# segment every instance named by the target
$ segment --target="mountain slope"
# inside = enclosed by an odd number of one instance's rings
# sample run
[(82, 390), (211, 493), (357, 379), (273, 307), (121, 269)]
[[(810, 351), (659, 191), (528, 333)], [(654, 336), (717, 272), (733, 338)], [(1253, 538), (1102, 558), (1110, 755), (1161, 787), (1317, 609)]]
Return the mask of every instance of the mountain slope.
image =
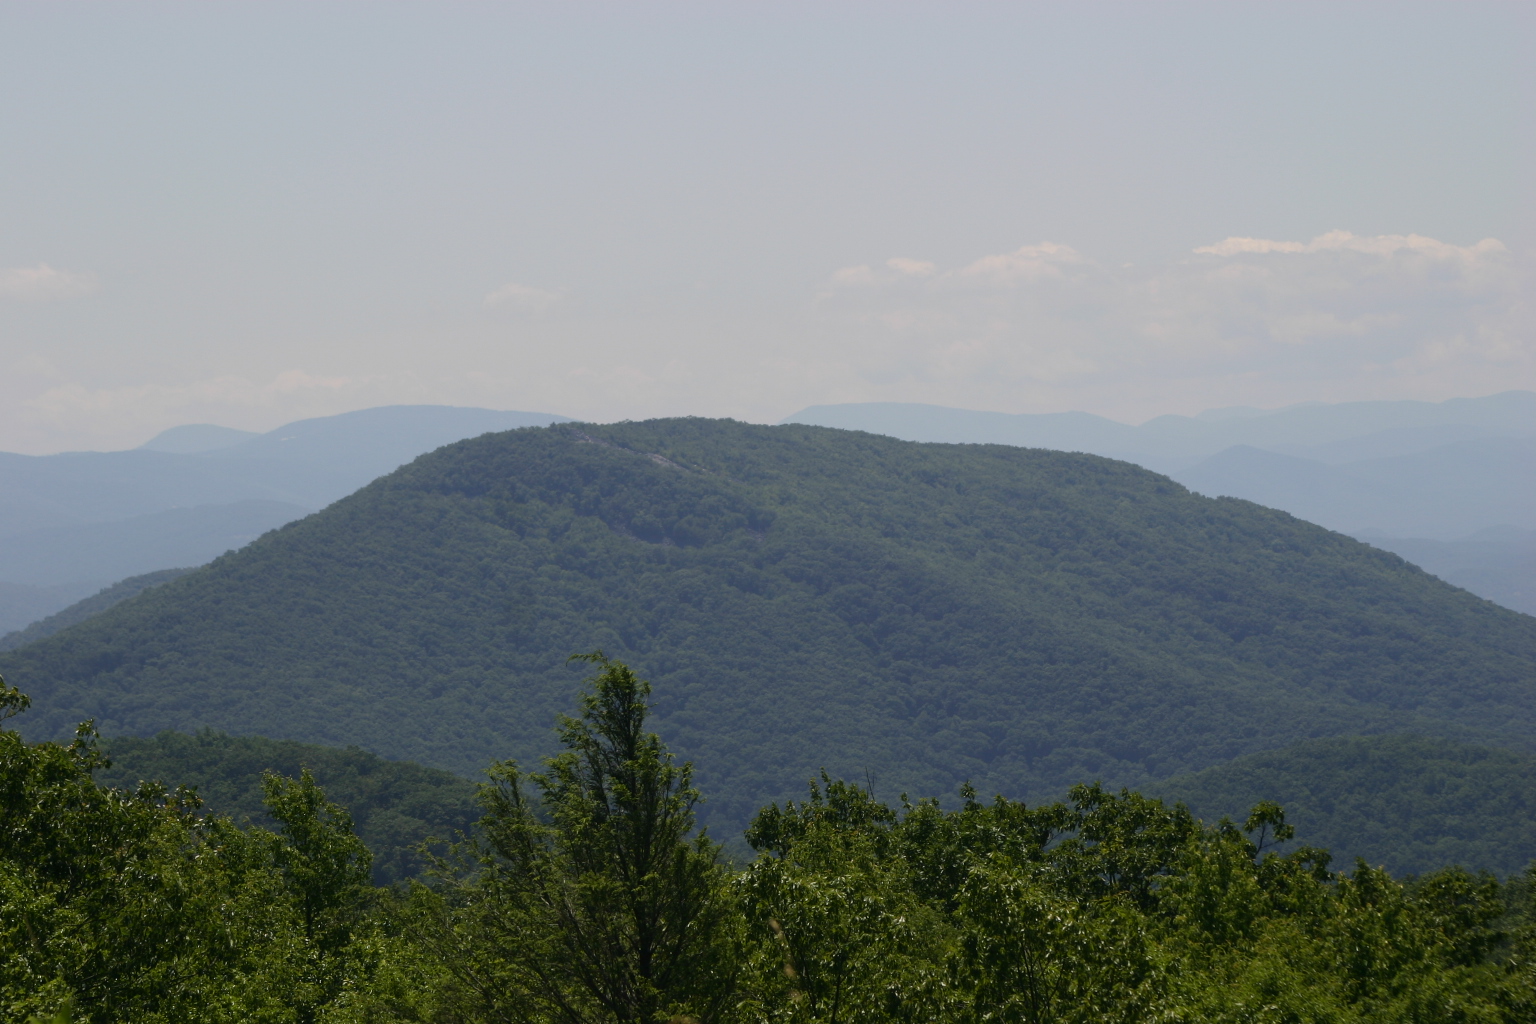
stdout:
[(1297, 830), (1297, 842), (1331, 849), (1337, 869), (1347, 869), (1357, 855), (1400, 874), (1426, 872), (1451, 864), (1515, 875), (1536, 860), (1536, 756), (1418, 736), (1389, 735), (1311, 740), (1280, 750), (1257, 753), (1147, 787), (1148, 793), (1187, 803), (1196, 813), (1212, 821), (1226, 815), (1238, 821), (1260, 800), (1279, 801)]
[(77, 602), (54, 614), (33, 622), (25, 628), (0, 636), (0, 651), (11, 650), (50, 636), (86, 620), (150, 588), (180, 577), (192, 570), (184, 568), (172, 568), (143, 574), (123, 579), (91, 596)]
[(684, 755), (698, 760), (714, 821), (739, 824), (764, 801), (796, 793), (817, 768), (872, 781), (878, 793), (946, 794), (967, 777), (981, 788), (1037, 800), (1085, 778), (1133, 785), (1310, 737), (1409, 729), (1525, 747), (1536, 741), (1536, 622), (1456, 590), (1389, 554), (1249, 502), (1203, 498), (1140, 468), (1091, 456), (1006, 447), (928, 445), (814, 427), (675, 420), (611, 426), (562, 426), (478, 437), (429, 454), (329, 508), (63, 633), (0, 658), (0, 672), (36, 699), (24, 729), (54, 736), (92, 715), (107, 734), (212, 728), (367, 748), (471, 774), (491, 758), (547, 753), (553, 716), (569, 708), (580, 672), (564, 664), (568, 653), (602, 647), (655, 681), (659, 731)]
[(1398, 538), (1377, 534), (1361, 533), (1359, 539), (1400, 556), (1452, 584), (1512, 609), (1536, 616), (1536, 530), (1521, 530), (1510, 526), (1481, 531), (1455, 541), (1442, 541), (1420, 538)]

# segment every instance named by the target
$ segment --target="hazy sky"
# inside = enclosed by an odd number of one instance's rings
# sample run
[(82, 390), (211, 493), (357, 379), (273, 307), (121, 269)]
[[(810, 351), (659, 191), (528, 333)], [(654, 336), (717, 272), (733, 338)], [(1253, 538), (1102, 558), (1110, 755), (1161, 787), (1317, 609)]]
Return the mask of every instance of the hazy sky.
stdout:
[(0, 450), (31, 452), (134, 446), (168, 425), (204, 421), (265, 430), (292, 419), (387, 403), (429, 402), (554, 412), (597, 420), (697, 413), (772, 422), (811, 403), (897, 399), (1018, 412), (1085, 409), (1128, 421), (1219, 406), (1402, 397), (1440, 399), (1536, 385), (1536, 6), (1528, 3), (950, 3), (371, 3), (0, 3)]

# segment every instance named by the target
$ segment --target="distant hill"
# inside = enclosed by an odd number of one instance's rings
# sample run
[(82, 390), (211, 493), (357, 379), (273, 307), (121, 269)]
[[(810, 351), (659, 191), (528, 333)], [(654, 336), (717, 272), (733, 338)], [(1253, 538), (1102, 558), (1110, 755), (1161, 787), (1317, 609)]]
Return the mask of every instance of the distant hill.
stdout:
[(1525, 750), (1536, 744), (1536, 622), (1452, 588), (1390, 554), (1253, 503), (1197, 496), (1162, 475), (1094, 456), (1000, 446), (929, 445), (811, 426), (763, 427), (708, 419), (563, 426), (482, 436), (435, 451), (324, 510), (52, 637), (0, 657), (0, 672), (36, 699), (22, 726), (31, 736), (59, 735), (89, 716), (109, 735), (212, 729), (366, 748), (473, 776), (493, 757), (534, 758), (550, 750), (550, 723), (571, 705), (580, 674), (565, 657), (599, 646), (655, 681), (659, 731), (698, 766), (717, 826), (737, 826), (766, 800), (797, 794), (816, 769), (873, 782), (878, 794), (951, 794), (961, 782), (1035, 801), (1086, 778), (1133, 786), (1317, 736), (1412, 731)]
[(555, 415), (439, 406), (394, 406), (300, 421), (261, 435), (203, 424), (169, 429), (136, 450), (34, 457), (0, 452), (0, 632), (19, 628), (119, 579), (163, 568), (200, 564), (265, 532), (328, 504), (429, 450), (477, 434), (564, 421)]
[(137, 448), (142, 451), (153, 451), (177, 454), (199, 454), (229, 448), (243, 441), (260, 436), (258, 432), (240, 430), (211, 424), (193, 424), (169, 428)]
[(0, 637), (0, 651), (11, 650), (50, 636), (79, 623), (153, 587), (184, 575), (191, 570), (185, 567), (161, 570), (124, 579), (52, 615), (32, 623), (24, 629), (15, 631)]
[(1536, 530), (1536, 438), (1485, 438), (1461, 441), (1417, 453), (1336, 464), (1278, 454), (1249, 446), (1234, 447), (1191, 467), (1172, 473), (1175, 479), (1201, 493), (1245, 498), (1355, 536), (1368, 531), (1400, 537), (1431, 537), (1447, 541), (1499, 526)]
[[(1262, 799), (1279, 801), (1299, 833), (1294, 843), (1326, 847), (1333, 853), (1335, 870), (1347, 869), (1358, 855), (1399, 875), (1430, 871), (1451, 864), (1513, 876), (1536, 859), (1536, 755), (1409, 734), (1308, 740), (1280, 750), (1261, 752), (1143, 787), (1146, 793), (1185, 803), (1210, 822), (1225, 816), (1239, 822)], [(194, 786), (208, 811), (275, 828), (261, 803), (263, 770), (295, 777), (308, 767), (331, 799), (349, 808), (359, 831), (375, 855), (375, 881), (384, 885), (421, 873), (424, 865), (415, 847), (430, 838), (451, 839), (470, 830), (480, 813), (470, 780), (409, 762), (385, 760), (355, 747), (342, 748), (206, 732), (196, 735), (167, 732), (152, 738), (117, 738), (103, 742), (112, 766), (96, 774), (102, 783), (130, 789), (143, 780)]]
[(461, 777), (408, 762), (386, 760), (356, 747), (336, 748), (254, 737), (237, 738), (211, 732), (189, 735), (166, 732), (152, 738), (116, 738), (102, 744), (112, 764), (96, 773), (97, 782), (121, 788), (135, 788), (142, 780), (195, 787), (207, 811), (270, 828), (278, 827), (263, 806), (262, 774), (269, 770), (295, 779), (307, 767), (331, 800), (349, 808), (357, 832), (373, 852), (375, 884), (390, 884), (420, 874), (426, 866), (416, 847), (430, 839), (454, 840), (482, 815), (474, 799), (474, 785)]
[(254, 499), (223, 504), (177, 508), (104, 523), (76, 524), (26, 532), (0, 539), (0, 579), (43, 585), (59, 580), (104, 581), (118, 580), (175, 565), (200, 565), (229, 550), (238, 549), (264, 533), (310, 513), (308, 508), (291, 503)]
[(1297, 843), (1326, 847), (1334, 853), (1336, 870), (1348, 868), (1356, 856), (1400, 874), (1427, 872), (1452, 863), (1512, 876), (1536, 860), (1536, 756), (1418, 736), (1389, 735), (1311, 740), (1278, 750), (1257, 753), (1147, 787), (1147, 792), (1187, 803), (1196, 813), (1213, 821), (1225, 815), (1239, 822), (1259, 800), (1279, 801), (1297, 830)]

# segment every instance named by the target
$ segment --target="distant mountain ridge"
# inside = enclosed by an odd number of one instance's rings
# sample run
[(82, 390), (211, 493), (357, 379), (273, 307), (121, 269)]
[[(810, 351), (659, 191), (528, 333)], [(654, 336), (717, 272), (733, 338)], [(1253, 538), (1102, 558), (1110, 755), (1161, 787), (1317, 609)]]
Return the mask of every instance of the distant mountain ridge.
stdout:
[(1132, 461), (1160, 472), (1177, 471), (1234, 446), (1244, 445), (1321, 461), (1341, 461), (1415, 453), (1456, 441), (1487, 437), (1536, 437), (1536, 391), (1511, 391), (1481, 398), (1459, 398), (1436, 403), (1412, 401), (1372, 401), (1332, 404), (1310, 403), (1273, 410), (1239, 409), (1214, 410), (1194, 416), (1163, 415), (1134, 426), (1089, 413), (1013, 414), (959, 409), (925, 404), (876, 402), (810, 406), (780, 421), (868, 431), (915, 441), (950, 443), (995, 443), (1083, 452)]
[(580, 674), (565, 657), (598, 647), (631, 663), (656, 684), (656, 723), (669, 744), (698, 763), (712, 821), (734, 828), (766, 800), (798, 795), (817, 769), (871, 781), (881, 794), (950, 795), (961, 782), (1035, 801), (1086, 778), (1133, 786), (1318, 736), (1409, 731), (1515, 749), (1536, 748), (1536, 621), (1471, 597), (1379, 550), (1250, 502), (1200, 497), (1145, 469), (1092, 456), (1004, 446), (927, 445), (809, 426), (763, 427), (711, 419), (577, 425), (484, 435), (435, 451), (324, 510), (58, 634), (0, 657), (0, 672), (36, 700), (21, 726), (33, 735), (60, 735), (90, 716), (110, 735), (208, 728), (319, 743), (348, 743), (470, 775), (496, 756), (531, 761), (550, 750), (549, 724), (570, 705)]
[(260, 436), (259, 432), (242, 430), (210, 424), (192, 424), (169, 428), (138, 447), (136, 450), (164, 452), (175, 454), (199, 454), (228, 448), (247, 440)]
[(478, 434), (566, 420), (556, 415), (441, 406), (392, 406), (299, 421), (260, 435), (206, 424), (172, 428), (135, 450), (35, 456), (0, 453), (0, 634), (17, 629), (119, 579), (173, 566), (196, 565), (336, 500), (427, 451)]
[(115, 521), (67, 525), (17, 534), (0, 540), (0, 579), (42, 585), (58, 580), (120, 580), (141, 574), (146, 566), (201, 565), (230, 550), (237, 549), (264, 533), (310, 513), (311, 509), (292, 503), (248, 498), (226, 504), (174, 508)]
[(1432, 537), (1448, 541), (1500, 526), (1536, 530), (1536, 438), (1494, 437), (1454, 442), (1417, 453), (1331, 465), (1245, 445), (1230, 448), (1193, 466), (1169, 475), (1201, 493), (1242, 497), (1353, 535), (1375, 532), (1400, 537)]
[(557, 415), (442, 406), (389, 406), (294, 422), (225, 447), (188, 454), (154, 449), (155, 439), (139, 449), (115, 452), (74, 452), (48, 456), (26, 456), (0, 452), (0, 537), (67, 524), (108, 522), (169, 509), (256, 499), (289, 502), (312, 510), (323, 507), (426, 451), (478, 434), (566, 421)]

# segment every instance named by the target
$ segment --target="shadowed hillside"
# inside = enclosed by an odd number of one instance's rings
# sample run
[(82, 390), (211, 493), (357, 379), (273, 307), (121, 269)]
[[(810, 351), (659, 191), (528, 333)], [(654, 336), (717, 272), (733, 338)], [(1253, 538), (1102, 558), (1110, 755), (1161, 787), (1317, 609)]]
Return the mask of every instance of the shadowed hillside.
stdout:
[(376, 884), (395, 883), (423, 872), (426, 865), (417, 848), (429, 839), (453, 840), (469, 830), (482, 813), (474, 799), (474, 785), (461, 777), (408, 762), (386, 760), (357, 747), (337, 748), (255, 737), (236, 737), (210, 732), (188, 735), (166, 732), (152, 738), (117, 738), (102, 744), (112, 763), (94, 774), (100, 784), (132, 790), (142, 781), (159, 782), (172, 789), (184, 785), (195, 788), (206, 813), (221, 814), (275, 830), (280, 827), (263, 804), (263, 773), (269, 771), (295, 779), (307, 768), (329, 799), (347, 808), (357, 832), (373, 853), (373, 877)]
[(1281, 803), (1301, 842), (1330, 849), (1336, 870), (1347, 870), (1356, 856), (1400, 874), (1429, 872), (1451, 864), (1514, 876), (1536, 860), (1536, 756), (1418, 736), (1389, 735), (1311, 740), (1280, 750), (1261, 752), (1147, 787), (1149, 793), (1185, 803), (1211, 823), (1225, 815), (1240, 823), (1250, 808), (1264, 799)]

